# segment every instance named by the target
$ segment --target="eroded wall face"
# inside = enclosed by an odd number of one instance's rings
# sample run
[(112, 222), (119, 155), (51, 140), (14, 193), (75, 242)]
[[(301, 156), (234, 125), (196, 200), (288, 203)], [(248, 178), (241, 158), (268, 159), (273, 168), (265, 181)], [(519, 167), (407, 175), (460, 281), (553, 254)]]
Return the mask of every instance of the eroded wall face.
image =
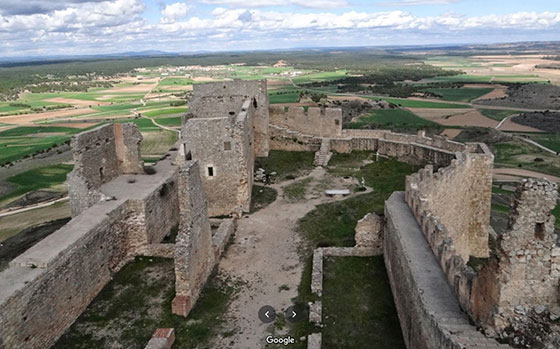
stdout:
[(80, 133), (72, 138), (71, 144), (74, 161), (74, 169), (68, 176), (68, 187), (73, 217), (77, 215), (101, 200), (103, 196), (99, 189), (102, 184), (109, 182), (122, 174), (143, 173), (143, 163), (141, 159), (140, 146), (142, 137), (135, 124), (115, 124), (102, 126), (89, 131)]
[(557, 306), (559, 300), (560, 256), (560, 249), (557, 245), (557, 236), (554, 232), (555, 217), (550, 213), (556, 206), (558, 198), (557, 185), (548, 181), (529, 179), (520, 184), (514, 197), (508, 229), (497, 240), (496, 258), (483, 271), (483, 275), (489, 275), (483, 280), (478, 280), (473, 294), (480, 295), (491, 290), (492, 302), (491, 307), (477, 309), (477, 316), (487, 321), (499, 332), (510, 326), (521, 329), (533, 322), (529, 315), (535, 315), (535, 308), (540, 307), (538, 314), (546, 314), (551, 307)]
[(207, 202), (202, 183), (197, 161), (187, 161), (179, 173), (179, 205), (180, 209), (179, 226), (175, 249), (176, 296), (172, 304), (173, 313), (183, 316), (187, 316), (197, 300), (201, 290), (213, 267), (215, 259), (212, 243), (212, 233), (207, 211)]
[(311, 107), (306, 110), (302, 107), (293, 107), (271, 106), (269, 109), (269, 123), (278, 126), (282, 126), (294, 131), (300, 132), (304, 134), (328, 138), (334, 138), (342, 136), (342, 110), (338, 108), (321, 108)]

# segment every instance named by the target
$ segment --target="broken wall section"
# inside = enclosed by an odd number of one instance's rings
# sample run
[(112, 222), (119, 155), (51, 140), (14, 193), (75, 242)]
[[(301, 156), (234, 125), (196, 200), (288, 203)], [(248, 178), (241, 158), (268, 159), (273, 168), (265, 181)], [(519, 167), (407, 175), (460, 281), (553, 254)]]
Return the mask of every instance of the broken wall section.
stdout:
[(105, 197), (99, 189), (102, 185), (114, 179), (123, 174), (138, 174), (143, 173), (143, 162), (141, 158), (140, 145), (143, 138), (135, 124), (128, 123), (126, 124), (113, 124), (101, 126), (74, 136), (71, 141), (72, 152), (74, 160), (74, 169), (68, 175), (67, 181), (72, 212), (73, 218)]
[(560, 270), (560, 248), (558, 244), (558, 237), (555, 233), (555, 217), (550, 213), (556, 206), (559, 197), (557, 184), (543, 179), (525, 179), (518, 187), (512, 204), (508, 229), (498, 237), (495, 252), (479, 274), (473, 285), (473, 310), (475, 319), (485, 327), (488, 332), (502, 336), (504, 332), (510, 332), (530, 342), (537, 334), (535, 330), (537, 324), (547, 329), (552, 308), (558, 307)]

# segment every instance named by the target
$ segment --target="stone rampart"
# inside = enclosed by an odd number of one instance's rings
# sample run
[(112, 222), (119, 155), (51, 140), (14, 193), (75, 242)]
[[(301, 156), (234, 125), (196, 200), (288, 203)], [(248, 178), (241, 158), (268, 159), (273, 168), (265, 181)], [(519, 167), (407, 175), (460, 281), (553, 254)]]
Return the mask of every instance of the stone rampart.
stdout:
[(422, 349), (443, 348), (495, 348), (508, 347), (486, 337), (470, 324), (469, 319), (462, 310), (452, 289), (448, 282), (447, 277), (439, 266), (440, 262), (434, 256), (413, 214), (404, 199), (404, 193), (396, 192), (386, 201), (385, 208), (384, 258), (405, 342), (408, 348)]
[(327, 138), (331, 138), (340, 137), (342, 133), (342, 110), (339, 108), (329, 108), (309, 107), (307, 110), (302, 107), (286, 107), (273, 105), (269, 107), (270, 117), (270, 124), (285, 127), (291, 130), (300, 132), (306, 134)]
[(67, 224), (13, 260), (9, 268), (0, 274), (0, 347), (27, 347), (42, 348), (49, 347), (74, 321), (120, 268), (149, 244), (160, 241), (178, 221), (176, 178), (177, 168), (167, 159), (155, 165), (155, 175), (128, 175), (118, 177), (98, 188), (101, 194), (112, 199), (98, 202), (75, 217)]
[[(477, 257), (488, 257), (488, 234), (489, 230), (493, 156), (484, 144), (471, 145), (463, 152), (457, 152), (450, 165), (446, 167), (440, 167), (437, 172), (433, 172), (433, 166), (429, 165), (417, 173), (407, 177), (406, 188), (406, 194), (407, 200), (433, 249), (436, 256), (440, 256), (439, 247), (444, 239), (451, 239), (457, 255), (467, 262), (470, 256)], [(433, 237), (435, 233), (437, 238)]]

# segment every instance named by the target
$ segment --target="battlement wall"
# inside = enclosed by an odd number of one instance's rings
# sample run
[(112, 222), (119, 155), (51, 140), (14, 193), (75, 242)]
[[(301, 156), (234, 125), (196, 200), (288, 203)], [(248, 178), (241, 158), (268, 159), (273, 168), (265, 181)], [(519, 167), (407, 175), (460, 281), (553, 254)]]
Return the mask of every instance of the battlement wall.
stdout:
[(302, 107), (292, 107), (270, 106), (269, 111), (270, 124), (286, 127), (292, 130), (311, 135), (328, 138), (340, 137), (342, 133), (342, 110), (339, 108), (327, 108), (309, 107), (307, 110)]

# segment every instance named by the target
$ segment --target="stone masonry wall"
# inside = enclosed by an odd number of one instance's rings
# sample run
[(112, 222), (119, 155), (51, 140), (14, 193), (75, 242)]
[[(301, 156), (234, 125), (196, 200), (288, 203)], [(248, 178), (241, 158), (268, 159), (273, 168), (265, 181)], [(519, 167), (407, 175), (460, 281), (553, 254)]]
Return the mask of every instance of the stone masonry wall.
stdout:
[(530, 327), (539, 321), (547, 323), (549, 311), (553, 307), (557, 307), (560, 299), (559, 287), (560, 269), (560, 248), (557, 242), (558, 238), (554, 231), (555, 218), (550, 211), (555, 208), (558, 198), (557, 184), (544, 180), (527, 179), (520, 184), (513, 199), (508, 229), (498, 237), (496, 251), (487, 265), (482, 269), (473, 285), (473, 308), (474, 318), (492, 333), (500, 335), (506, 330), (522, 337), (531, 335)]
[(71, 141), (72, 150), (74, 161), (74, 169), (68, 176), (69, 193), (73, 216), (77, 215), (104, 198), (99, 190), (101, 185), (110, 181), (123, 174), (132, 173), (143, 173), (143, 165), (140, 154), (140, 145), (142, 137), (135, 124), (111, 124), (98, 127), (74, 136)]
[[(488, 239), (492, 177), (493, 156), (485, 145), (479, 144), (476, 152), (458, 152), (455, 158), (448, 167), (443, 167), (434, 173), (432, 165), (428, 165), (425, 169), (408, 177), (406, 186), (407, 200), (430, 243), (432, 231), (437, 225), (444, 225), (446, 234), (444, 238), (450, 238), (453, 242), (457, 255), (467, 262), (470, 256), (479, 257), (488, 257)], [(439, 255), (437, 248), (441, 241), (437, 240), (432, 246), (435, 254)], [(428, 219), (433, 224), (428, 224)]]
[(208, 209), (210, 216), (237, 214), (248, 211), (250, 206), (253, 173), (254, 155), (253, 147), (254, 141), (252, 130), (252, 116), (255, 110), (250, 100), (246, 100), (241, 106), (239, 113), (233, 117), (197, 118), (189, 119), (184, 126), (182, 135), (186, 154), (190, 154), (190, 158), (199, 161), (201, 176), (209, 203)]
[(302, 107), (294, 107), (270, 106), (270, 124), (285, 127), (291, 130), (300, 132), (305, 134), (328, 138), (340, 137), (342, 133), (342, 110), (339, 108), (324, 108), (310, 107), (306, 110)]
[(211, 273), (215, 260), (212, 245), (212, 235), (208, 212), (208, 205), (201, 180), (197, 161), (188, 161), (180, 171), (179, 176), (179, 204), (180, 208), (179, 229), (176, 241), (175, 255), (176, 295), (172, 303), (172, 313), (186, 317), (194, 305), (207, 278)]
[(100, 194), (113, 199), (96, 203), (75, 217), (66, 225), (38, 243), (11, 262), (10, 267), (0, 274), (0, 348), (48, 348), (70, 326), (102, 288), (108, 283), (119, 268), (143, 250), (146, 245), (161, 240), (178, 221), (177, 194), (177, 169), (169, 158), (155, 165), (155, 175), (124, 175), (104, 184), (99, 188)]
[(268, 156), (269, 146), (269, 135), (268, 131), (269, 119), (269, 99), (266, 80), (256, 81), (249, 81), (235, 80), (233, 81), (199, 84), (194, 85), (193, 96), (189, 105), (189, 113), (196, 118), (210, 118), (230, 116), (235, 116), (240, 112), (241, 106), (246, 99), (252, 99), (255, 111), (253, 115), (254, 141), (254, 149), (256, 156), (264, 157)]

